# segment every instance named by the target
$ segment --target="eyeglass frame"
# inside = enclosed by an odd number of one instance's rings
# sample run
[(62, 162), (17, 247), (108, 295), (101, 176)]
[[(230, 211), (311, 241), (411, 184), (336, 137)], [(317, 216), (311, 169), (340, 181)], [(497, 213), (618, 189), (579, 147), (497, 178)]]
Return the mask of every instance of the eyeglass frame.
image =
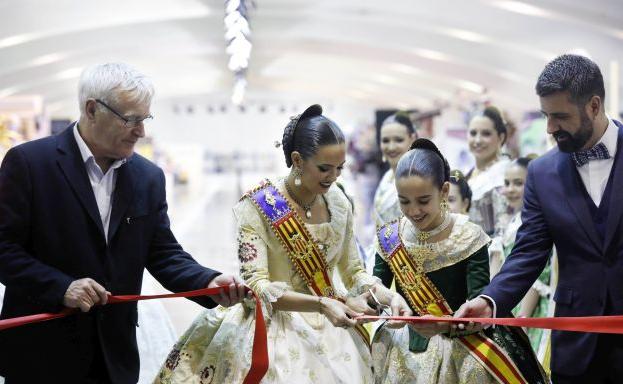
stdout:
[(95, 102), (103, 106), (124, 122), (124, 127), (129, 128), (135, 128), (137, 127), (146, 120), (152, 120), (154, 117), (150, 114), (144, 118), (135, 120), (127, 118), (100, 99), (95, 99)]

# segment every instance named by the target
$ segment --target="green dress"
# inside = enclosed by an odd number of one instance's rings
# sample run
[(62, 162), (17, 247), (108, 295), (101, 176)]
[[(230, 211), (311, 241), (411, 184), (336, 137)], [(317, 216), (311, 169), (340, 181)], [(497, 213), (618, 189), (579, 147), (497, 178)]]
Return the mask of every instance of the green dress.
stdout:
[[(413, 383), (476, 383), (481, 384), (498, 382), (480, 362), (472, 356), (466, 347), (457, 337), (462, 335), (439, 334), (427, 339), (408, 327), (395, 330), (381, 326), (375, 334), (372, 346), (372, 358), (375, 371), (376, 384)], [(466, 216), (453, 214), (454, 225), (448, 238), (433, 244), (433, 255), (423, 263), (425, 273), (442, 295), (452, 310), (458, 309), (465, 301), (477, 297), (489, 281), (489, 271), (487, 246), (490, 240), (480, 227), (470, 222)], [(483, 332), (488, 338), (494, 340), (511, 359), (519, 369), (528, 383), (544, 383), (548, 382), (530, 347), (522, 330), (499, 326)], [(390, 286), (395, 276), (380, 251), (377, 253), (374, 275), (380, 278), (385, 286)], [(407, 219), (402, 218), (399, 225), (399, 233), (408, 253), (417, 246), (412, 225)], [(401, 287), (397, 287), (399, 293), (405, 297)]]

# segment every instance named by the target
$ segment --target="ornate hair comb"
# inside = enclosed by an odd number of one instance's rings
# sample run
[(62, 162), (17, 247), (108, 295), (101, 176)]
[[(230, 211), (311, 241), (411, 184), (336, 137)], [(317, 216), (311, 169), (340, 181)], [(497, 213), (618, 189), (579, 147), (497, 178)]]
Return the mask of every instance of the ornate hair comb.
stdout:
[(457, 182), (460, 180), (464, 178), (464, 176), (461, 171), (457, 170), (453, 170), (450, 175), (450, 178), (455, 179), (453, 180)]

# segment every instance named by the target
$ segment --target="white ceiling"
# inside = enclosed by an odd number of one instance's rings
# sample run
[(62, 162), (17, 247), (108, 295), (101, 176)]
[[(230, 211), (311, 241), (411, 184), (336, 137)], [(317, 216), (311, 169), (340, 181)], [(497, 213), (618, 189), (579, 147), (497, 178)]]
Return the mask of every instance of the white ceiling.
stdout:
[[(440, 101), (451, 100), (458, 92), (475, 96), (485, 91), (497, 104), (509, 109), (527, 110), (537, 106), (533, 88), (536, 77), (548, 60), (561, 53), (573, 51), (587, 54), (599, 63), (608, 80), (610, 61), (623, 59), (623, 0), (547, 0), (524, 2), (497, 0), (388, 0), (255, 0), (257, 7), (251, 13), (253, 48), (248, 76), (248, 98), (278, 97), (315, 97), (371, 106), (430, 107)], [(232, 88), (232, 75), (227, 69), (223, 23), (224, 9), (223, 0), (0, 0), (0, 96), (42, 94), (53, 115), (75, 112), (75, 88), (80, 69), (95, 62), (127, 61), (153, 77), (159, 98), (206, 94), (208, 98), (227, 98)]]

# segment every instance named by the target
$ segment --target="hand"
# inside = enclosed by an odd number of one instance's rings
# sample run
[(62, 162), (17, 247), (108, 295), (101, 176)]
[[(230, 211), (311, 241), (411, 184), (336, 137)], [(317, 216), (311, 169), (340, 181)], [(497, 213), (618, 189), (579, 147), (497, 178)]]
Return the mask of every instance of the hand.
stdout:
[[(392, 312), (392, 316), (412, 316), (413, 314), (411, 309), (404, 299), (400, 294), (394, 293), (389, 304)], [(387, 327), (396, 329), (397, 328), (401, 328), (406, 325), (406, 321), (388, 321), (386, 324)]]
[(378, 314), (375, 309), (370, 306), (368, 301), (371, 295), (369, 291), (367, 291), (359, 296), (353, 297), (348, 297), (345, 303), (350, 309), (356, 312), (362, 313), (366, 315), (374, 316)]
[(346, 328), (355, 326), (358, 322), (353, 318), (363, 315), (363, 313), (359, 313), (351, 309), (345, 304), (337, 300), (325, 297), (320, 297), (320, 312), (336, 327)]
[(63, 305), (69, 308), (79, 308), (83, 312), (87, 312), (96, 304), (105, 305), (110, 294), (104, 287), (91, 278), (84, 278), (73, 281), (69, 286), (63, 297)]
[[(245, 289), (247, 288), (241, 280), (237, 276), (229, 275), (219, 275), (210, 281), (207, 288), (212, 288), (221, 287), (219, 295), (210, 295), (209, 297), (218, 304), (224, 307), (230, 307), (242, 301), (245, 297)], [(252, 298), (253, 296), (251, 291), (249, 290), (245, 298)]]
[[(493, 310), (488, 300), (481, 297), (477, 297), (465, 303), (458, 309), (454, 315), (455, 318), (460, 318), (464, 317), (473, 318), (491, 318), (493, 315)], [(483, 329), (483, 325), (470, 322), (467, 324), (461, 323), (452, 325), (453, 329), (462, 331), (473, 332), (477, 332)]]
[[(418, 323), (410, 323), (409, 327), (416, 331), (419, 334), (424, 337), (429, 338), (436, 335), (441, 333), (448, 332), (450, 328), (449, 323), (440, 322), (436, 322), (422, 323), (416, 322)], [(420, 318), (430, 318), (434, 316), (429, 315), (425, 315)]]

